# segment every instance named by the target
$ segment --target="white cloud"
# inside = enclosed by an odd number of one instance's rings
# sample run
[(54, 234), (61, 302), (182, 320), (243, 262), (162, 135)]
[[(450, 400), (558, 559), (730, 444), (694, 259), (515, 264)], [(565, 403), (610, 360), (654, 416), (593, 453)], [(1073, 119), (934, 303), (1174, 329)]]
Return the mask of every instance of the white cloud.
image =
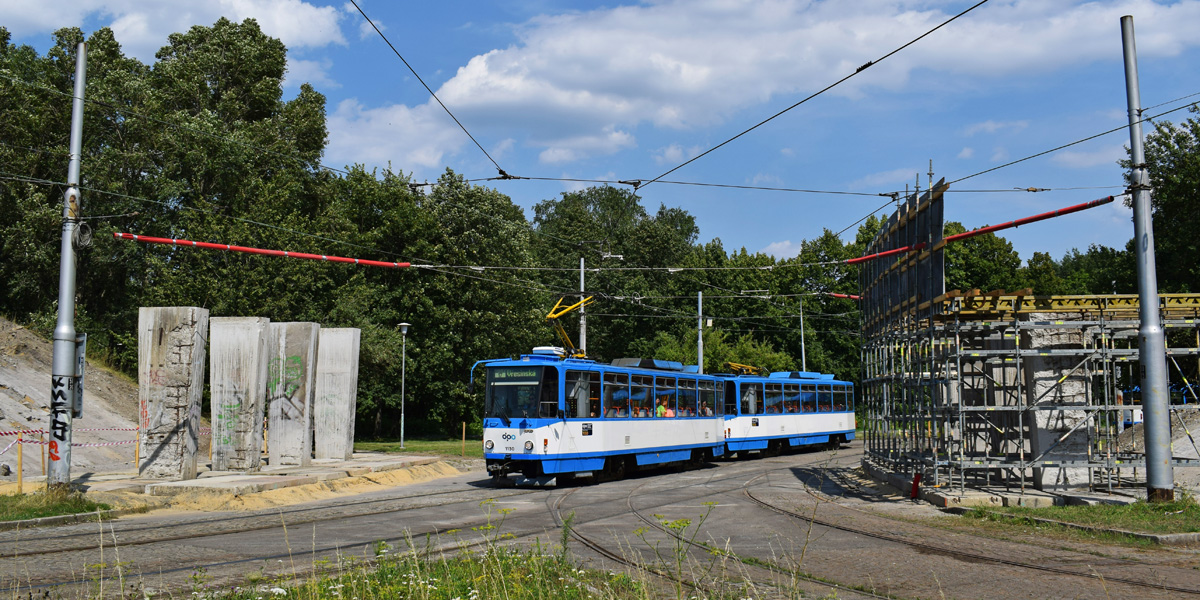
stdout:
[(539, 159), (542, 163), (555, 164), (577, 160), (586, 156), (605, 155), (614, 153), (620, 150), (636, 146), (636, 142), (633, 136), (627, 132), (617, 130), (611, 127), (607, 127), (596, 135), (583, 135), (570, 138), (560, 139), (548, 143), (549, 147), (539, 154)]
[(988, 120), (983, 122), (970, 125), (964, 130), (964, 135), (969, 137), (981, 132), (990, 134), (994, 134), (1003, 130), (1010, 130), (1015, 133), (1025, 129), (1029, 124), (1028, 120), (1010, 121), (1007, 122)]
[(282, 84), (284, 88), (297, 88), (304, 83), (309, 83), (319, 88), (340, 88), (341, 84), (331, 78), (329, 72), (333, 65), (332, 61), (328, 58), (312, 61), (289, 58), (287, 62), (287, 70)]
[(1087, 168), (1104, 165), (1109, 166), (1115, 166), (1118, 161), (1128, 156), (1124, 146), (1119, 144), (1106, 146), (1092, 151), (1060, 151), (1050, 159), (1055, 163), (1062, 166), (1073, 168)]
[(355, 99), (348, 99), (340, 103), (337, 108), (328, 118), (329, 140), (327, 148), (328, 164), (339, 165), (356, 163), (384, 167), (390, 162), (395, 169), (413, 170), (428, 169), (436, 175), (445, 164), (444, 155), (456, 153), (467, 139), (438, 106), (426, 104), (411, 108), (401, 105), (372, 108), (365, 107)]
[(515, 147), (515, 140), (512, 138), (506, 138), (494, 146), (490, 153), (493, 157), (498, 159), (507, 154)]
[(858, 189), (871, 188), (891, 184), (902, 184), (916, 181), (915, 176), (921, 172), (920, 168), (908, 167), (910, 168), (901, 168), (867, 175), (847, 185), (851, 189)]
[[(706, 127), (723, 121), (739, 110), (777, 97), (796, 98), (846, 74), (949, 18), (939, 2), (918, 4), (902, 0), (858, 2), (791, 0), (760, 2), (661, 0), (635, 5), (536, 17), (517, 28), (519, 43), (473, 57), (437, 92), (455, 112), (475, 122), (502, 121), (523, 128), (547, 148), (542, 160), (561, 161), (592, 155), (587, 149), (562, 147), (556, 140), (600, 136), (606, 128), (631, 131), (641, 123), (672, 129)], [(1015, 0), (983, 7), (833, 90), (832, 94), (855, 98), (869, 95), (873, 89), (906, 89), (914, 68), (999, 83), (1012, 76), (1047, 72), (1112, 58), (1113, 31), (1120, 15), (1137, 13), (1144, 34), (1138, 41), (1142, 56), (1172, 55), (1200, 42), (1189, 25), (1200, 21), (1200, 1), (1184, 0), (1164, 6), (1148, 0), (1099, 1), (1072, 5)], [(968, 132), (1020, 131), (1028, 122), (982, 122)]]
[(778, 176), (764, 173), (756, 173), (749, 181), (749, 185), (760, 186), (769, 186), (776, 187), (782, 184), (782, 180)]
[(239, 22), (247, 18), (254, 18), (266, 34), (279, 38), (290, 48), (315, 48), (346, 43), (340, 28), (341, 11), (331, 6), (318, 6), (302, 0), (208, 0), (188, 2), (166, 2), (159, 0), (55, 0), (52, 10), (40, 2), (6, 2), (0, 5), (0, 20), (16, 37), (46, 33), (65, 25), (82, 23), (86, 18), (96, 18), (102, 24), (111, 28), (126, 53), (145, 62), (153, 61), (155, 52), (167, 43), (167, 36), (172, 33), (186, 31), (195, 25), (210, 25), (222, 17)]
[(970, 147), (965, 147), (958, 153), (957, 158), (964, 159), (971, 159), (974, 155), (974, 149)]
[(794, 243), (788, 239), (784, 241), (774, 242), (763, 248), (760, 252), (766, 254), (771, 255), (778, 259), (793, 258), (799, 255), (802, 250), (802, 243)]
[(993, 151), (991, 158), (990, 157), (991, 162), (1001, 162), (1006, 160), (1009, 158), (1009, 154), (1006, 148), (997, 146)]
[(780, 154), (786, 157), (792, 157), (796, 154), (794, 149), (785, 147), (785, 148), (780, 149)]

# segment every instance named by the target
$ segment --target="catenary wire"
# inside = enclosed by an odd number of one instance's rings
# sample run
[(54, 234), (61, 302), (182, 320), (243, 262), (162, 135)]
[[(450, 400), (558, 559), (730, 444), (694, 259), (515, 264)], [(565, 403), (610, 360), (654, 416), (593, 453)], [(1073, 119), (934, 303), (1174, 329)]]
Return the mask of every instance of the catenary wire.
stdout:
[(989, 0), (980, 1), (892, 51), (873, 61), (869, 61), (858, 68), (853, 72), (803, 99), (783, 109), (745, 130), (688, 160), (672, 168), (655, 178), (638, 186), (643, 187), (652, 184), (673, 172), (715, 151), (767, 123), (850, 79), (874, 65), (885, 60), (986, 3)]
[[(1129, 124), (1125, 124), (1115, 128), (1102, 132), (1065, 144), (1012, 161), (969, 175), (947, 182), (946, 185), (950, 185), (988, 173), (1011, 166), (1089, 141), (1117, 132), (1129, 129)], [(1149, 117), (1144, 117), (1136, 123), (1151, 122), (1155, 119), (1190, 107), (1190, 103), (1157, 114)]]
[(510, 177), (491, 156), (441, 100), (400, 53), (373, 20), (368, 17), (355, 0), (350, 0), (350, 2), (366, 20), (428, 92), (488, 159), (496, 168), (501, 177), (506, 179)]

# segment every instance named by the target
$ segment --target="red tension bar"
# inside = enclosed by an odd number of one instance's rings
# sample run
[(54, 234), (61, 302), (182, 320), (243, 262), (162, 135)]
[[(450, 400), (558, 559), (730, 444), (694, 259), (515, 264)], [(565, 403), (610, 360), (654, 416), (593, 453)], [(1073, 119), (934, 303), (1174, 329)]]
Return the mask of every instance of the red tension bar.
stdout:
[(360, 265), (393, 268), (406, 268), (411, 266), (409, 262), (387, 262), (353, 258), (256, 248), (224, 244), (191, 241), (183, 239), (161, 238), (118, 232), (113, 234), (113, 238), (148, 243), (198, 247), (244, 253), (346, 263)]
[[(987, 226), (961, 233), (945, 236), (943, 241), (947, 243), (998, 231), (1085, 210), (1109, 203), (1115, 200), (1114, 195), (1103, 198), (1024, 218), (997, 225)], [(855, 264), (893, 255), (919, 251), (925, 249), (927, 244), (923, 242), (917, 244), (846, 260), (845, 264)]]

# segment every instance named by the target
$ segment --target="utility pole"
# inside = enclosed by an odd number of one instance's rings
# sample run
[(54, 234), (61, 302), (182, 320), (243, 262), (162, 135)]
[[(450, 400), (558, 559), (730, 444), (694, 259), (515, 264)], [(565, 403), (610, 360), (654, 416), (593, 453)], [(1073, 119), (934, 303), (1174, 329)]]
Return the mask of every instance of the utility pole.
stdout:
[(1169, 399), (1167, 392), (1165, 337), (1160, 321), (1149, 183), (1144, 154), (1140, 99), (1133, 20), (1132, 16), (1122, 16), (1121, 21), (1130, 136), (1131, 186), (1133, 200), (1140, 325), (1139, 333), (1140, 379), (1144, 417), (1148, 501), (1153, 502), (1168, 502), (1174, 499), (1174, 487), (1171, 445)]
[[(585, 307), (581, 304), (579, 308), (580, 319), (579, 350), (586, 355), (586, 349), (587, 345), (586, 338), (586, 323)], [(581, 255), (580, 260), (580, 301), (582, 302), (585, 298), (585, 259)]]
[(60, 285), (56, 328), (53, 337), (52, 384), (50, 423), (50, 440), (47, 447), (49, 460), (47, 487), (70, 487), (70, 475), (73, 407), (77, 382), (76, 374), (76, 331), (74, 325), (76, 282), (76, 266), (75, 243), (82, 203), (79, 189), (83, 118), (84, 113), (83, 100), (86, 76), (86, 44), (81, 42), (77, 47), (77, 57), (70, 138), (70, 153), (67, 182), (64, 200), (60, 266)]
[(698, 328), (697, 355), (698, 373), (704, 374), (703, 353), (703, 291), (698, 291)]

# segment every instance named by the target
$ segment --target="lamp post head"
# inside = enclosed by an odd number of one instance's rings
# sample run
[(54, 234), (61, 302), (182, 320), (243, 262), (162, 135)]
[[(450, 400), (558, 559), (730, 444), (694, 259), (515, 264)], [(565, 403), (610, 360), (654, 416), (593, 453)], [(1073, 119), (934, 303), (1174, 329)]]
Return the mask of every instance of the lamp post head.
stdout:
[(403, 336), (407, 336), (407, 331), (410, 326), (410, 324), (405, 322), (399, 324), (400, 329)]

